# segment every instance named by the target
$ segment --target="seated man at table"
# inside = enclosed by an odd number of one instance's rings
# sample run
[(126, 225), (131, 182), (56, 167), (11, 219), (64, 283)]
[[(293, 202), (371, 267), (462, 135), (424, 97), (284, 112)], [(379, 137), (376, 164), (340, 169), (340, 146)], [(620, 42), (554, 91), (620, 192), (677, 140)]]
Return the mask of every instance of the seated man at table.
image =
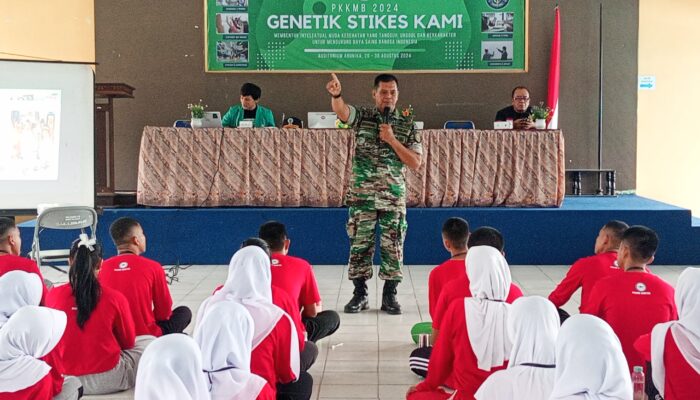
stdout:
[(253, 120), (253, 127), (274, 127), (275, 123), (273, 114), (271, 110), (258, 104), (261, 94), (261, 88), (254, 84), (250, 83), (245, 83), (241, 88), (240, 100), (241, 104), (230, 107), (222, 119), (222, 125), (225, 127), (239, 127), (241, 121), (245, 119), (248, 120)]
[(495, 118), (495, 121), (513, 121), (513, 128), (522, 130), (527, 129), (534, 129), (535, 125), (533, 121), (529, 119), (532, 110), (530, 106), (529, 107), (530, 97), (529, 90), (523, 86), (518, 86), (513, 89), (512, 94), (512, 105), (498, 111)]

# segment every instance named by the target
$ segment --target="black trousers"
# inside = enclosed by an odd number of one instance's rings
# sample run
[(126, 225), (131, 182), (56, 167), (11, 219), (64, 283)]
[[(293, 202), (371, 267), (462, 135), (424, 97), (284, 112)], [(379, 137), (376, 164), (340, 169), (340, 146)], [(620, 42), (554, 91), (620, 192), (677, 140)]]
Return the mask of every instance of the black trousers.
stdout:
[(156, 322), (160, 327), (162, 331), (163, 335), (175, 333), (182, 333), (184, 330), (190, 323), (192, 319), (192, 312), (187, 306), (181, 306), (173, 309), (170, 319), (163, 321), (158, 321)]
[(306, 372), (314, 364), (317, 358), (319, 352), (318, 348), (315, 343), (310, 341), (306, 341), (304, 346), (304, 350), (300, 352), (300, 372)]
[(298, 380), (287, 384), (277, 384), (277, 400), (309, 400), (312, 394), (313, 382), (312, 376), (307, 372), (301, 372)]
[(307, 339), (312, 342), (315, 342), (336, 332), (340, 324), (340, 318), (338, 313), (333, 310), (326, 310), (317, 314), (316, 317), (311, 318), (305, 317), (301, 317), (306, 328), (307, 334)]

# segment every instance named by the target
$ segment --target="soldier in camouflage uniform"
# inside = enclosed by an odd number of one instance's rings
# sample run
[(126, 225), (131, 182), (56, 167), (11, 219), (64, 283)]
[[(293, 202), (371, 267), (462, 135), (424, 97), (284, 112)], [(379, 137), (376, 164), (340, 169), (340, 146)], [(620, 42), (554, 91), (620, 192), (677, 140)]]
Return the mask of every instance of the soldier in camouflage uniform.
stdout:
[(407, 226), (406, 217), (404, 164), (413, 169), (420, 167), (422, 150), (420, 133), (413, 128), (413, 115), (398, 112), (395, 107), (398, 99), (398, 81), (394, 75), (383, 74), (376, 77), (372, 93), (376, 107), (368, 108), (356, 108), (345, 103), (341, 94), (341, 85), (336, 75), (332, 73), (332, 79), (326, 86), (332, 97), (332, 107), (340, 120), (352, 126), (356, 130), (352, 180), (344, 203), (350, 208), (347, 229), (351, 244), (348, 275), (355, 287), (354, 296), (345, 307), (345, 313), (355, 313), (368, 308), (366, 280), (372, 277), (372, 266), (375, 244), (375, 229), (378, 221), (380, 228), (381, 265), (378, 276), (385, 281), (381, 309), (391, 314), (401, 314), (401, 309), (396, 299), (396, 288), (402, 277), (403, 245)]

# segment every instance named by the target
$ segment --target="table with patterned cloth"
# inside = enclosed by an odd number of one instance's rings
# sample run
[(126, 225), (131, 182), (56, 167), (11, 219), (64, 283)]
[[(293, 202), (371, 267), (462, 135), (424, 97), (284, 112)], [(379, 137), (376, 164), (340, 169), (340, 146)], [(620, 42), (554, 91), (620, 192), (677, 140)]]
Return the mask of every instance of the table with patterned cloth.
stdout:
[[(212, 128), (196, 129), (146, 126), (143, 133), (139, 157), (137, 199), (139, 204), (153, 206), (192, 207), (243, 206), (288, 207), (341, 207), (349, 182), (354, 144), (354, 131), (341, 129), (280, 129), (274, 128), (246, 129)], [(559, 207), (564, 199), (564, 140), (561, 130), (532, 131), (453, 130), (422, 130), (423, 154), (421, 167), (415, 171), (407, 169), (407, 207)]]

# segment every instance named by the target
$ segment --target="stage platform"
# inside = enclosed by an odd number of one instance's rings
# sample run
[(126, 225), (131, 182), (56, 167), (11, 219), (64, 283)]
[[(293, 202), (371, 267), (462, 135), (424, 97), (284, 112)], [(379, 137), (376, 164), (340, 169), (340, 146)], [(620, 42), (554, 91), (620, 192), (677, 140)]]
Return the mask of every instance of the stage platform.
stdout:
[[(466, 218), (472, 230), (485, 225), (493, 226), (503, 232), (506, 242), (506, 258), (513, 265), (568, 265), (580, 257), (592, 254), (595, 238), (601, 226), (610, 219), (620, 219), (631, 225), (638, 224), (649, 226), (657, 231), (660, 237), (660, 247), (654, 263), (668, 265), (700, 265), (700, 226), (689, 210), (635, 195), (615, 197), (566, 197), (561, 208), (409, 208), (408, 213), (408, 230), (405, 245), (405, 263), (411, 265), (435, 265), (448, 258), (441, 241), (441, 226), (445, 219), (454, 216)], [(226, 264), (244, 238), (256, 236), (259, 225), (268, 220), (277, 220), (286, 223), (292, 244), (291, 253), (307, 259), (313, 264), (347, 264), (349, 243), (345, 229), (347, 208), (160, 208), (105, 208), (98, 222), (98, 237), (105, 246), (105, 258), (114, 255), (115, 249), (109, 237), (109, 225), (118, 217), (129, 216), (140, 220), (147, 236), (147, 256), (166, 264)], [(42, 249), (67, 247), (78, 234), (68, 231), (46, 231), (42, 235)], [(20, 224), (24, 255), (30, 250), (34, 226), (34, 220)], [(380, 263), (377, 250), (374, 263)]]

